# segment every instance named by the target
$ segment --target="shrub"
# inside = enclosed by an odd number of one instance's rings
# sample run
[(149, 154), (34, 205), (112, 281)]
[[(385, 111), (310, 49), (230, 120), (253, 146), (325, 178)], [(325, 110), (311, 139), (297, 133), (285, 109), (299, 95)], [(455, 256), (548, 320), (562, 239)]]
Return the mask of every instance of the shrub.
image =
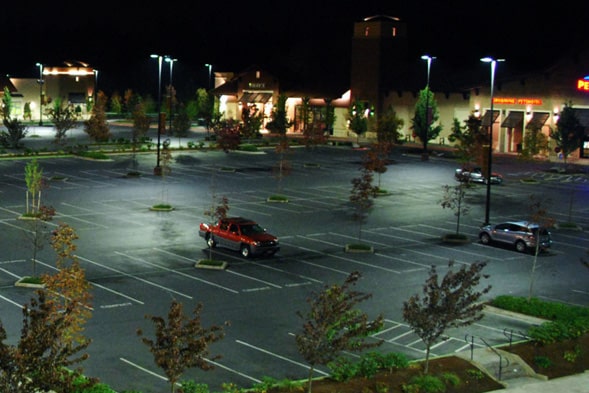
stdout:
[(443, 393), (446, 391), (446, 387), (443, 381), (439, 378), (435, 376), (429, 375), (421, 375), (412, 378), (410, 382), (407, 386), (411, 390), (405, 390), (406, 386), (403, 386), (403, 391), (409, 393), (409, 392), (430, 393)]
[(446, 372), (442, 374), (441, 374), (440, 378), (448, 385), (455, 386), (459, 386), (462, 382), (459, 376), (454, 373)]
[(327, 366), (330, 370), (330, 374), (331, 378), (339, 382), (347, 381), (357, 375), (358, 366), (349, 360), (342, 357), (338, 357), (333, 361), (328, 363)]
[(553, 363), (552, 362), (548, 357), (544, 356), (537, 356), (535, 357), (534, 358), (534, 362), (538, 367), (542, 368), (546, 368), (550, 367)]
[(210, 392), (209, 387), (207, 384), (200, 383), (196, 383), (195, 381), (188, 380), (190, 381), (182, 381), (180, 384), (181, 386), (179, 390), (179, 393), (208, 393)]
[(565, 351), (563, 355), (563, 358), (569, 362), (574, 363), (581, 354), (581, 350), (577, 345), (574, 350), (570, 351)]
[(466, 372), (469, 377), (476, 380), (480, 380), (484, 378), (484, 375), (482, 371), (478, 369), (470, 369), (466, 370)]
[(365, 378), (370, 378), (376, 374), (381, 368), (382, 363), (381, 361), (382, 355), (376, 352), (372, 352), (362, 356), (358, 364), (357, 370), (359, 374)]

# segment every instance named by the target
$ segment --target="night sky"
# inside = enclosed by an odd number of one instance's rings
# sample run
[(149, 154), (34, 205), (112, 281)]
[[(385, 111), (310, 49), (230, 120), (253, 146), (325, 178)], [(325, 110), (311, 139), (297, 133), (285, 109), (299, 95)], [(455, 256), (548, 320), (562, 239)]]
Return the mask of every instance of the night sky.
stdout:
[[(587, 47), (589, 35), (589, 3), (565, 0), (547, 4), (523, 0), (481, 2), (460, 0), (436, 1), (402, 0), (323, 1), (319, 0), (230, 2), (194, 0), (149, 2), (121, 0), (117, 1), (78, 2), (65, 1), (45, 2), (11, 1), (0, 8), (0, 23), (3, 33), (0, 72), (17, 77), (38, 77), (37, 61), (49, 66), (62, 65), (64, 60), (81, 60), (99, 71), (99, 88), (108, 94), (130, 88), (140, 93), (152, 93), (157, 85), (157, 61), (148, 56), (153, 53), (178, 58), (172, 71), (178, 94), (191, 94), (208, 83), (208, 70), (204, 64), (211, 63), (214, 71), (240, 71), (254, 64), (280, 76), (296, 76), (309, 83), (318, 78), (348, 80), (351, 40), (354, 23), (368, 16), (387, 15), (398, 17), (408, 24), (410, 56), (418, 59), (424, 52), (436, 57), (441, 68), (466, 69), (481, 66), (480, 58), (489, 55), (507, 60), (504, 66), (514, 71), (540, 67), (555, 61), (564, 52)], [(169, 65), (164, 63), (163, 82), (167, 83)]]

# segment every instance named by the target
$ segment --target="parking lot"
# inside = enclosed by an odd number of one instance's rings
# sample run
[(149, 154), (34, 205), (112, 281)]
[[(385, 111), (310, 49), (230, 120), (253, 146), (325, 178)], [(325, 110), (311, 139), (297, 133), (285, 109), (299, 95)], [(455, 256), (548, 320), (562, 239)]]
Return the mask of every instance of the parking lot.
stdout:
[[(472, 211), (461, 219), (460, 230), (473, 238), (470, 244), (456, 246), (440, 242), (441, 235), (456, 230), (456, 219), (451, 211), (440, 208), (441, 185), (453, 183), (454, 162), (440, 158), (425, 162), (400, 153), (379, 180), (390, 195), (378, 198), (367, 222), (361, 226), (353, 220), (349, 199), (352, 177), (357, 177), (363, 151), (339, 148), (323, 148), (310, 151), (300, 147), (290, 157), (292, 172), (279, 183), (274, 173), (277, 158), (271, 149), (259, 154), (208, 152), (176, 152), (171, 174), (162, 178), (153, 176), (154, 154), (139, 156), (140, 178), (129, 178), (130, 157), (121, 155), (106, 163), (67, 158), (39, 160), (46, 176), (58, 176), (66, 180), (51, 181), (42, 198), (45, 204), (54, 206), (58, 214), (50, 225), (66, 222), (79, 234), (77, 255), (92, 285), (93, 313), (85, 334), (94, 340), (89, 349), (90, 359), (83, 364), (86, 374), (98, 377), (118, 391), (136, 389), (145, 393), (165, 390), (165, 377), (135, 333), (139, 327), (149, 334), (151, 326), (145, 314), (165, 316), (172, 299), (181, 300), (187, 313), (199, 302), (203, 304), (203, 326), (230, 321), (226, 337), (211, 348), (211, 354), (222, 354), (213, 371), (189, 370), (183, 376), (219, 389), (223, 381), (248, 386), (266, 376), (277, 378), (304, 378), (309, 370), (297, 351), (294, 339), (302, 324), (295, 312), (306, 310), (306, 299), (327, 284), (340, 283), (354, 270), (363, 274), (357, 289), (374, 294), (362, 307), (372, 316), (382, 312), (386, 320), (385, 329), (372, 338), (385, 341), (380, 350), (402, 352), (412, 359), (424, 357), (424, 345), (401, 318), (402, 301), (420, 291), (431, 265), (436, 265), (442, 274), (449, 259), (460, 265), (487, 260), (486, 273), (490, 274), (491, 297), (503, 294), (527, 296), (534, 255), (518, 253), (508, 247), (486, 247), (476, 241), (484, 211), (484, 185), (468, 191), (467, 199)], [(11, 343), (17, 342), (22, 320), (21, 307), (33, 296), (30, 289), (13, 287), (15, 279), (31, 273), (31, 249), (23, 239), (27, 224), (18, 218), (25, 206), (24, 161), (0, 161), (0, 223), (3, 229), (0, 264), (0, 311)], [(232, 251), (214, 249), (214, 257), (229, 262), (225, 271), (195, 269), (194, 262), (210, 254), (203, 239), (198, 237), (198, 223), (206, 219), (205, 212), (219, 195), (228, 197), (231, 215), (251, 217), (280, 238), (281, 250), (275, 257), (244, 259)], [(586, 207), (587, 187), (584, 181), (543, 176), (541, 184), (523, 184), (518, 179), (537, 175), (505, 164), (505, 185), (493, 187), (492, 221), (522, 216), (530, 193), (551, 197), (550, 213), (564, 222), (572, 210), (578, 223), (589, 225), (589, 213)], [(540, 256), (534, 286), (536, 296), (574, 304), (589, 305), (588, 270), (578, 262), (589, 247), (587, 232), (553, 231), (553, 249)], [(433, 356), (468, 350), (470, 345), (483, 346), (482, 338), (492, 345), (520, 339), (532, 322), (488, 311), (480, 322), (467, 328), (448, 331), (444, 339), (432, 348)], [(53, 250), (47, 246), (38, 253), (37, 267), (42, 273), (55, 270)], [(344, 253), (344, 245), (360, 239), (374, 247), (373, 254)], [(151, 212), (149, 207), (164, 200), (175, 207), (171, 212)], [(289, 196), (289, 203), (267, 203), (266, 198), (275, 192)], [(326, 374), (329, 370), (320, 367), (317, 374)]]

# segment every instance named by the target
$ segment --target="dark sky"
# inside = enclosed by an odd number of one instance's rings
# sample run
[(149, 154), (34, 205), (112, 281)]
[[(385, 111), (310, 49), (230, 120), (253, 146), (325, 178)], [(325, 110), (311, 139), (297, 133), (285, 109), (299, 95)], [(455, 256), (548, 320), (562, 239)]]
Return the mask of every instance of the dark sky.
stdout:
[[(480, 67), (479, 58), (488, 55), (505, 58), (513, 69), (539, 65), (557, 59), (560, 53), (575, 47), (584, 49), (589, 42), (589, 2), (566, 0), (546, 4), (536, 1), (520, 0), (480, 2), (469, 0), (426, 1), (412, 0), (387, 1), (367, 0), (356, 1), (260, 0), (249, 2), (226, 2), (207, 0), (130, 1), (126, 0), (87, 2), (63, 0), (42, 2), (10, 1), (0, 9), (0, 23), (3, 33), (0, 72), (17, 77), (36, 77), (38, 72), (35, 63), (41, 62), (49, 66), (62, 64), (64, 60), (80, 60), (99, 70), (99, 87), (108, 93), (115, 89), (121, 92), (128, 88), (141, 92), (153, 92), (157, 83), (157, 61), (148, 57), (152, 53), (172, 56), (178, 59), (173, 68), (174, 85), (191, 92), (198, 87), (206, 87), (208, 75), (205, 63), (212, 63), (214, 71), (240, 71), (253, 64), (269, 70), (305, 75), (323, 73), (325, 78), (346, 78), (349, 74), (350, 49), (354, 23), (368, 16), (381, 14), (399, 17), (408, 24), (410, 55), (418, 59), (421, 54), (429, 53), (448, 66), (460, 68)], [(163, 81), (167, 82), (169, 66), (164, 62)]]

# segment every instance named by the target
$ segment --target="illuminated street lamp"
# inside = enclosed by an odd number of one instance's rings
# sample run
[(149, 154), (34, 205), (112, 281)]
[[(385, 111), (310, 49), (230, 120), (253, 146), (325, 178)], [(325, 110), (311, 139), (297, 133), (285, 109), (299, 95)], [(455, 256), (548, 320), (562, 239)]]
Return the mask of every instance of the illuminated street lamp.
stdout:
[(153, 54), (149, 57), (158, 59), (158, 101), (157, 114), (158, 118), (157, 139), (157, 163), (154, 169), (154, 175), (161, 176), (162, 172), (160, 165), (160, 151), (161, 129), (161, 82), (162, 64), (163, 56), (155, 54)]
[(43, 93), (43, 89), (42, 89), (44, 81), (43, 78), (43, 64), (39, 63), (36, 63), (36, 66), (39, 67), (40, 76), (38, 81), (40, 88), (40, 92), (39, 111), (40, 115), (39, 122), (39, 126), (43, 125), (42, 117), (42, 113)]
[(172, 93), (173, 87), (172, 89), (173, 83), (172, 85), (173, 79), (173, 65), (177, 60), (177, 59), (166, 56), (164, 60), (170, 64), (170, 73), (169, 94), (169, 103), (170, 113), (169, 124), (169, 128), (170, 134), (172, 131), (172, 126), (173, 106), (173, 100)]
[(489, 220), (490, 210), (491, 184), (492, 166), (493, 135), (494, 115), (493, 104), (495, 71), (497, 62), (502, 62), (506, 59), (494, 59), (490, 57), (486, 57), (479, 59), (483, 62), (490, 63), (491, 67), (490, 99), (490, 105), (489, 134), (487, 163), (486, 194), (485, 220), (484, 225), (490, 224), (490, 218)]
[(424, 151), (422, 157), (425, 159), (428, 153), (427, 150), (427, 141), (430, 129), (430, 116), (429, 99), (430, 91), (429, 87), (430, 83), (430, 75), (431, 65), (432, 61), (437, 58), (428, 55), (424, 55), (420, 58), (427, 61), (427, 70), (426, 93), (426, 104), (425, 117), (426, 135), (423, 136), (424, 140), (422, 141), (423, 143)]
[(94, 77), (94, 95), (93, 93), (94, 107), (96, 104), (97, 97), (98, 79), (98, 75), (99, 71), (95, 69), (93, 69)]
[(208, 67), (208, 88), (210, 91), (211, 87), (211, 82), (212, 68), (212, 64), (205, 64), (206, 67)]

